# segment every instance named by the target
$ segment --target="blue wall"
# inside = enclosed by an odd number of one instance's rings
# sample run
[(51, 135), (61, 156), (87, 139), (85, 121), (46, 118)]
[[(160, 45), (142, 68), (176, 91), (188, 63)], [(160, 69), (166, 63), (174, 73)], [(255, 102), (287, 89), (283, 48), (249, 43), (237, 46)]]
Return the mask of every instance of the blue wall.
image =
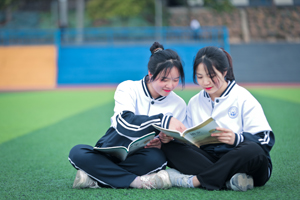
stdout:
[(228, 29), (224, 26), (202, 26), (199, 31), (196, 40), (193, 36), (194, 32), (188, 27), (114, 27), (86, 28), (81, 30), (68, 28), (63, 30), (55, 29), (48, 30), (44, 29), (17, 30), (1, 29), (0, 40), (0, 45), (41, 44), (55, 44), (57, 48), (57, 85), (85, 85), (108, 84), (117, 84), (125, 80), (139, 80), (147, 74), (147, 65), (150, 55), (149, 49), (153, 42), (160, 38), (161, 42), (165, 47), (177, 51), (185, 64), (186, 82), (192, 84), (192, 65), (193, 59), (198, 50), (204, 46), (211, 45), (224, 48), (229, 52)]
[[(58, 79), (57, 81), (58, 85), (97, 84), (117, 84), (126, 80), (139, 80), (147, 74), (147, 66), (150, 55), (150, 49), (151, 44), (147, 45), (121, 46), (105, 47), (107, 46), (78, 46), (62, 47), (59, 49), (58, 70)], [(194, 57), (199, 49), (207, 45), (197, 43), (199, 44), (182, 44), (178, 45), (172, 44), (168, 45), (164, 45), (165, 49), (169, 48), (175, 50), (180, 56), (184, 64), (184, 68), (186, 76), (186, 83), (192, 83), (192, 65)], [(213, 43), (208, 45), (214, 45)], [(216, 43), (215, 46), (219, 46)]]

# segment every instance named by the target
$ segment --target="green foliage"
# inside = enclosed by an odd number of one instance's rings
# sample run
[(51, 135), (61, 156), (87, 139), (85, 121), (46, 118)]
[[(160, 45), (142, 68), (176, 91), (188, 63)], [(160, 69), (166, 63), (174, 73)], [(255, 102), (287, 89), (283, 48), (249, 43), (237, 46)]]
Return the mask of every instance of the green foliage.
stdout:
[(12, 5), (10, 4), (14, 1), (12, 0), (1, 0), (0, 3), (0, 11), (4, 9), (10, 5)]
[(15, 8), (18, 4), (19, 2), (20, 4), (20, 0), (0, 0), (0, 11), (4, 10), (9, 7), (11, 8)]
[(148, 20), (150, 16), (154, 17), (154, 1), (152, 0), (125, 0), (127, 1), (119, 0), (90, 0), (87, 4), (87, 12), (90, 17), (94, 20), (101, 19), (110, 19), (115, 17), (124, 18), (126, 19), (130, 17), (135, 17), (139, 16)]
[(204, 7), (212, 8), (213, 9), (217, 11), (218, 12), (229, 12), (233, 10), (234, 8), (234, 7), (231, 2), (231, 0), (204, 0)]

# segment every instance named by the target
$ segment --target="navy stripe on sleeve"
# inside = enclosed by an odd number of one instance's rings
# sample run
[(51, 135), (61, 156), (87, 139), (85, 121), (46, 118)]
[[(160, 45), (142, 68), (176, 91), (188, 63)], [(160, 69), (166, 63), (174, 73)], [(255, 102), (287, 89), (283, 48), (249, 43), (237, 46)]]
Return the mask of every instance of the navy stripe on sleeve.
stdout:
[[(154, 124), (160, 126), (163, 122), (164, 124), (163, 118), (165, 118), (166, 117), (162, 114), (155, 115), (151, 116), (141, 115), (135, 115), (133, 112), (129, 111), (123, 111), (118, 115), (117, 116), (117, 120), (116, 118), (117, 124), (116, 129), (118, 133), (131, 137), (139, 137), (154, 131), (157, 130), (151, 125)], [(168, 115), (167, 117), (166, 121), (169, 117)]]

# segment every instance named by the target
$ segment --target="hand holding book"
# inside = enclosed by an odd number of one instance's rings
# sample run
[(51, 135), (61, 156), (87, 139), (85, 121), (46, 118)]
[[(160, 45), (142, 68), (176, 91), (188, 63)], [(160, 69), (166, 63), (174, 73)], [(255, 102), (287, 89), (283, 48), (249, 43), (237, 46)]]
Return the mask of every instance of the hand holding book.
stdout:
[(216, 130), (220, 132), (214, 133), (211, 134), (212, 137), (216, 137), (220, 143), (224, 143), (229, 145), (233, 145), (234, 144), (236, 135), (232, 130), (224, 128), (217, 127)]
[(181, 132), (174, 130), (166, 129), (153, 125), (154, 127), (162, 132), (167, 135), (173, 138), (182, 142), (192, 144), (198, 147), (202, 145), (218, 143), (222, 143), (218, 140), (218, 137), (212, 137), (211, 134), (214, 133), (221, 133), (222, 131), (215, 130), (218, 126), (214, 119), (210, 118), (203, 122), (182, 132)]
[[(169, 128), (169, 130), (176, 130), (181, 133), (185, 131), (186, 129), (185, 125), (180, 121), (177, 119), (173, 117), (172, 117), (170, 121)], [(159, 137), (161, 142), (163, 143), (167, 143), (174, 139), (172, 136), (169, 136), (162, 132), (160, 132)]]
[(159, 135), (160, 141), (163, 143), (167, 143), (173, 140), (174, 140), (174, 138), (165, 134), (166, 133), (160, 132)]
[(169, 128), (167, 129), (172, 130), (176, 130), (180, 132), (183, 132), (187, 129), (183, 123), (174, 117), (172, 117), (169, 124)]
[(155, 138), (151, 140), (144, 148), (156, 148), (160, 149), (161, 147), (160, 137), (159, 139), (156, 135), (156, 137), (153, 137)]

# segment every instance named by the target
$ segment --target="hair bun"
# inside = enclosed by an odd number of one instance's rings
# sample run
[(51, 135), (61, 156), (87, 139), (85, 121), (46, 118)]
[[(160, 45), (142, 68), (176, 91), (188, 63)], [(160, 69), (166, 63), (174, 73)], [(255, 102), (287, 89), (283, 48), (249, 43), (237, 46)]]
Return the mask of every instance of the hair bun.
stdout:
[(159, 48), (163, 50), (164, 50), (163, 44), (162, 46), (159, 42), (154, 42), (150, 48), (151, 54), (154, 54), (155, 52), (155, 50), (159, 49)]

